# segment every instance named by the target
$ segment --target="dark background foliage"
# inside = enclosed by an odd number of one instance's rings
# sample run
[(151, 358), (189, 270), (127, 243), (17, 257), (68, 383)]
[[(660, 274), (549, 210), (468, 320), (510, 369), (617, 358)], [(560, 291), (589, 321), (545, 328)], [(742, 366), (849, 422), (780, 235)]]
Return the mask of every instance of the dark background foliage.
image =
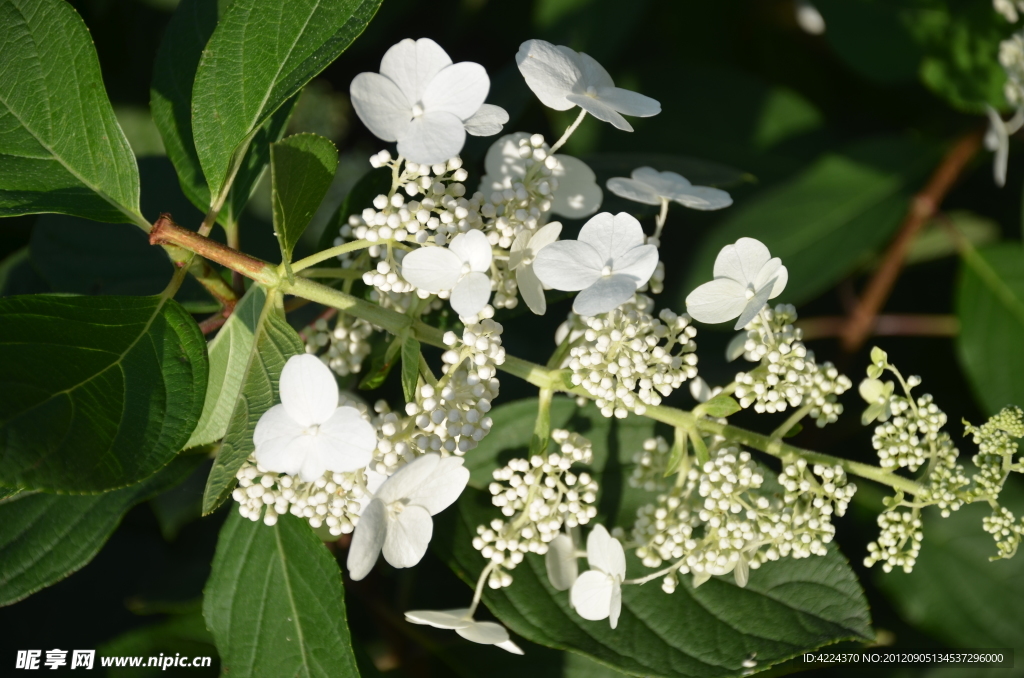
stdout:
[[(507, 131), (530, 130), (556, 139), (572, 117), (541, 108), (517, 72), (513, 57), (523, 39), (544, 38), (589, 53), (606, 66), (618, 83), (662, 101), (662, 115), (637, 122), (631, 135), (587, 118), (565, 150), (592, 160), (601, 180), (643, 164), (682, 169), (691, 179), (728, 184), (736, 205), (720, 213), (700, 213), (673, 208), (663, 241), (668, 280), (660, 302), (682, 311), (682, 298), (702, 275), (701, 247), (732, 214), (780, 187), (789, 186), (831, 156), (851, 158), (901, 184), (892, 209), (844, 226), (853, 241), (876, 240), (850, 261), (817, 262), (826, 272), (812, 298), (802, 297), (801, 317), (843, 316), (916, 192), (951, 141), (985, 124), (977, 103), (998, 93), (967, 91), (933, 59), (945, 36), (931, 8), (947, 5), (960, 14), (984, 10), (977, 32), (1011, 31), (985, 0), (901, 3), (831, 0), (818, 3), (829, 25), (825, 36), (811, 36), (798, 29), (791, 0), (436, 0), (387, 0), (365, 34), (307, 89), (291, 122), (291, 131), (315, 131), (336, 141), (342, 158), (335, 184), (303, 247), (308, 251), (331, 210), (368, 168), (366, 158), (381, 146), (352, 114), (346, 96), (349, 80), (360, 71), (376, 70), (384, 50), (402, 37), (432, 37), (456, 60), (479, 61), (492, 76), (492, 101), (512, 115)], [(133, 509), (97, 558), (74, 577), (0, 611), (0, 656), (25, 648), (138, 648), (138, 654), (215, 654), (198, 610), (220, 525), (230, 507), (198, 520), (206, 466), (181, 487)], [(850, 514), (839, 522), (839, 544), (862, 578), (880, 642), (899, 648), (1024, 645), (1020, 612), (1010, 608), (1021, 563), (984, 563), (993, 545), (980, 531), (980, 513), (926, 538), (917, 578), (865, 570), (859, 564), (874, 533), (880, 495), (864, 490)], [(528, 644), (526, 660), (511, 660), (496, 650), (401, 622), (402, 609), (452, 606), (467, 592), (440, 560), (430, 556), (414, 571), (379, 570), (363, 583), (347, 586), (350, 624), (355, 642), (385, 674), (418, 676), (534, 674), (538, 677), (606, 674), (579, 658)], [(182, 197), (147, 111), (153, 60), (175, 0), (74, 0), (96, 43), (106, 88), (137, 155), (142, 156), (143, 212), (149, 219), (166, 210), (194, 229), (201, 217)], [(152, 293), (161, 288), (167, 272), (134, 226), (110, 225), (107, 247), (149, 258), (138, 275), (113, 274), (100, 254), (81, 239), (81, 220), (48, 215), (4, 219), (0, 227), (1, 292)], [(905, 374), (920, 374), (951, 422), (955, 438), (963, 418), (978, 422), (988, 413), (973, 396), (952, 336), (903, 336), (876, 339)], [(1012, 161), (1007, 189), (995, 188), (985, 154), (975, 157), (942, 205), (945, 213), (967, 213), (992, 238), (1020, 240), (1021, 172)], [(884, 311), (952, 315), (960, 260), (946, 247), (946, 256), (910, 266), (902, 275)], [(844, 398), (848, 415), (824, 431), (807, 430), (796, 440), (801, 446), (871, 462), (870, 431), (859, 426), (859, 398), (852, 392)], [(561, 301), (542, 321), (506, 323), (506, 348), (513, 355), (543, 361), (552, 347), (548, 340), (569, 305)], [(258, 191), (242, 223), (242, 248), (276, 261), (267, 193)], [(719, 360), (730, 334), (707, 329), (699, 337), (702, 373), (710, 382), (728, 382), (736, 368)], [(834, 337), (809, 342), (820, 358), (832, 360), (857, 383), (867, 362), (868, 346), (852, 355), (841, 352)], [(963, 608), (948, 609), (951, 589), (961, 585), (991, 608), (994, 621), (978, 619)], [(489, 140), (471, 138), (463, 157), (476, 177)], [(781, 236), (797, 226), (765, 208), (761, 229)], [(502, 401), (531, 395), (526, 386), (508, 377), (502, 381)], [(857, 153), (880, 139), (895, 139), (878, 157)], [(763, 430), (778, 423), (741, 415), (736, 422)], [(905, 667), (882, 674), (905, 676), (939, 673)], [(980, 67), (970, 85), (984, 91), (988, 70)], [(604, 209), (627, 209), (612, 196)], [(197, 290), (186, 288), (181, 299), (201, 298)], [(400, 394), (394, 375), (386, 387)]]

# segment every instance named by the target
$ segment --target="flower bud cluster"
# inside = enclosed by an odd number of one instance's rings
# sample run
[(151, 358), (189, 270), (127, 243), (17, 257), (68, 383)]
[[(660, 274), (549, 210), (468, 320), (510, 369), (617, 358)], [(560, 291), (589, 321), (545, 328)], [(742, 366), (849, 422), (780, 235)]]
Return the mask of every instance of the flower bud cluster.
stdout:
[(495, 566), (488, 582), (493, 589), (507, 586), (512, 580), (508, 571), (514, 569), (523, 559), (526, 553), (546, 554), (550, 542), (559, 534), (563, 526), (572, 527), (585, 524), (596, 516), (597, 483), (588, 472), (574, 473), (571, 468), (573, 464), (589, 464), (592, 460), (592, 444), (581, 435), (560, 429), (551, 431), (551, 439), (556, 449), (545, 456), (535, 454), (529, 459), (513, 459), (508, 465), (493, 471), (494, 481), (489, 486), (493, 504), (499, 508), (507, 520), (495, 519), (488, 525), (479, 525), (472, 545)]
[(827, 523), (833, 513), (840, 517), (844, 515), (857, 489), (856, 485), (849, 482), (844, 470), (840, 465), (830, 466), (819, 464), (810, 465), (802, 458), (793, 463), (785, 465), (778, 480), (785, 490), (784, 501), (787, 505), (803, 501), (809, 501), (813, 509), (821, 515), (817, 519)]
[(1000, 14), (1008, 21), (1012, 23), (1016, 23), (1021, 12), (1024, 12), (1024, 0), (993, 0), (993, 9)]
[(1024, 524), (1016, 522), (1014, 514), (1003, 506), (994, 509), (992, 515), (983, 519), (983, 529), (994, 537), (999, 555), (992, 559), (1001, 559), (1013, 557), (1019, 547), (1022, 535), (1024, 535)]
[[(913, 403), (909, 397), (892, 396), (889, 405), (891, 419), (876, 426), (872, 440), (873, 447), (877, 452), (882, 467), (887, 469), (904, 468), (914, 472), (940, 449), (940, 437), (949, 438), (940, 430), (947, 422), (947, 416), (938, 408), (930, 394), (924, 394)], [(920, 378), (912, 377), (906, 381), (911, 388), (920, 383)]]
[(643, 415), (647, 405), (659, 405), (663, 396), (668, 396), (685, 381), (697, 375), (694, 337), (696, 330), (687, 314), (678, 315), (667, 309), (661, 311), (658, 318), (653, 317), (653, 299), (638, 293), (633, 300), (606, 314), (578, 319), (583, 327), (583, 341), (571, 349), (568, 365), (573, 384), (580, 386), (594, 397), (604, 416), (623, 418), (630, 412)]
[(1024, 437), (1024, 410), (1014, 406), (1005, 408), (979, 427), (965, 425), (965, 434), (972, 436), (973, 442), (978, 445), (979, 451), (972, 459), (978, 471), (973, 478), (975, 487), (973, 493), (978, 499), (993, 500), (998, 497), (1010, 471), (1024, 471), (1024, 467), (1015, 457), (1018, 452), (1018, 439)]
[(868, 555), (864, 560), (865, 567), (870, 567), (881, 561), (883, 570), (887, 573), (898, 567), (906, 573), (911, 572), (919, 555), (923, 538), (922, 523), (918, 509), (908, 511), (898, 510), (885, 512), (879, 515), (877, 521), (880, 531), (879, 538), (868, 545)]
[(525, 174), (521, 179), (512, 181), (511, 186), (487, 193), (487, 187), (502, 182), (503, 178), (486, 175), (481, 179), (481, 187), (485, 194), (486, 200), (481, 208), (481, 214), (488, 221), (484, 230), (493, 245), (508, 250), (521, 230), (535, 230), (542, 225), (551, 209), (553, 195), (558, 186), (558, 181), (552, 172), (559, 165), (541, 134), (535, 134), (519, 140), (519, 155), (525, 162)]
[(1000, 43), (998, 55), (999, 61), (1006, 73), (1007, 78), (1004, 87), (1004, 94), (1008, 102), (1014, 106), (1024, 106), (1024, 34), (1016, 33)]
[(641, 450), (635, 453), (632, 458), (634, 465), (629, 481), (631, 487), (642, 489), (649, 492), (664, 492), (669, 484), (665, 477), (671, 449), (669, 443), (661, 436), (645, 439)]
[(372, 347), (369, 340), (375, 329), (368, 322), (340, 312), (336, 317), (334, 327), (330, 327), (327, 319), (319, 318), (302, 333), (307, 353), (317, 354), (326, 347), (326, 351), (320, 354), (321, 359), (336, 373), (341, 376), (359, 373), (366, 358), (370, 355)]
[(836, 398), (852, 387), (852, 382), (829, 362), (817, 365), (813, 353), (801, 342), (802, 332), (792, 324), (796, 319), (795, 307), (781, 303), (773, 310), (767, 308), (747, 326), (742, 355), (748, 360), (761, 363), (759, 368), (736, 376), (736, 397), (743, 408), (753, 407), (758, 412), (783, 412), (789, 407), (797, 408), (810, 405), (809, 413), (819, 427), (835, 422), (844, 409)]

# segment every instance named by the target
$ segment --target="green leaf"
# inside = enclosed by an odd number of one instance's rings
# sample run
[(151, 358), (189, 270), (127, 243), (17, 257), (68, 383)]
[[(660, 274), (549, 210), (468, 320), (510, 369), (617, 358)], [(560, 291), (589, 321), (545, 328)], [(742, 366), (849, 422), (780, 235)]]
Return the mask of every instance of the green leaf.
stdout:
[[(174, 541), (183, 527), (202, 517), (202, 496), (209, 470), (210, 464), (204, 463), (199, 466), (180, 484), (152, 498), (149, 504), (159, 524), (161, 533), (165, 540), (169, 542)], [(195, 455), (203, 457), (203, 461), (208, 462), (204, 455)]]
[[(386, 194), (390, 191), (392, 184), (392, 174), (389, 168), (384, 167), (371, 170), (361, 177), (352, 188), (328, 223), (321, 235), (317, 250), (325, 250), (335, 246), (335, 241), (339, 236), (340, 228), (348, 223), (349, 217), (372, 205), (372, 201), (377, 195)], [(337, 260), (327, 260), (318, 266), (337, 266)]]
[(966, 252), (956, 295), (956, 308), (961, 327), (957, 342), (960, 359), (977, 399), (987, 414), (994, 414), (1008, 404), (1024, 405), (1024, 325), (1024, 250), (1017, 244), (1007, 244)]
[(172, 460), (191, 435), (202, 410), (208, 372), (205, 344), (198, 326), (177, 302), (159, 297), (94, 297), (28, 296), (0, 299), (0, 484), (62, 492), (98, 492), (122, 487), (147, 477)]
[(186, 445), (186, 449), (213, 443), (222, 439), (225, 435), (243, 383), (243, 379), (250, 360), (260, 319), (267, 300), (266, 289), (259, 285), (252, 285), (236, 306), (232, 314), (208, 345), (210, 372), (204, 407), (198, 423)]
[(80, 496), (64, 496), (42, 493), (28, 494), (0, 504), (0, 548), (5, 556), (0, 559), (0, 606), (14, 603), (45, 587), (58, 582), (84, 566), (96, 555), (131, 507), (181, 482), (203, 461), (202, 456), (180, 456), (159, 472), (141, 483), (108, 493)]
[(234, 0), (221, 19), (209, 40), (199, 62), (192, 91), (192, 122), (195, 145), (202, 168), (212, 195), (219, 195), (238, 157), (238, 152), (273, 113), (344, 51), (364, 29), (379, 7), (381, 0), (301, 0), (282, 4), (276, 0)]
[(908, 208), (909, 197), (937, 156), (936, 149), (905, 138), (888, 137), (861, 141), (843, 153), (825, 155), (799, 176), (765, 191), (732, 210), (701, 245), (683, 290), (683, 296), (711, 278), (714, 261), (722, 247), (744, 237), (756, 238), (767, 245), (773, 256), (781, 258), (789, 273), (789, 284), (779, 301), (798, 304), (811, 299), (838, 282), (857, 267), (895, 231)]
[(720, 394), (705, 402), (698, 406), (703, 413), (712, 417), (721, 418), (731, 416), (742, 409), (737, 401), (729, 395), (724, 394)]
[(407, 402), (414, 402), (418, 383), (421, 358), (421, 343), (410, 334), (404, 340), (402, 344), (402, 384), (404, 397)]
[(925, 226), (924, 230), (915, 238), (907, 253), (906, 261), (907, 265), (926, 262), (958, 254), (958, 244), (950, 235), (947, 227), (952, 227), (965, 240), (976, 247), (991, 244), (998, 241), (1001, 235), (1001, 230), (998, 223), (990, 219), (966, 210), (955, 210), (942, 214), (941, 219), (936, 219)]
[(139, 221), (139, 177), (135, 159), (107, 98), (96, 53), (84, 22), (70, 5), (62, 0), (0, 0), (0, 26), (4, 26), (0, 49), (0, 64), (6, 65), (0, 75), (0, 216), (47, 212), (72, 214), (100, 221), (117, 222)]
[(403, 344), (400, 337), (396, 337), (387, 344), (382, 339), (374, 342), (371, 349), (370, 362), (370, 368), (358, 385), (359, 390), (373, 390), (383, 385), (399, 357), (399, 352), (402, 348)]
[[(299, 336), (286, 320), (275, 294), (266, 298), (255, 325), (255, 341), (248, 355), (244, 371), (244, 379), (234, 404), (221, 447), (207, 482), (203, 500), (203, 515), (211, 513), (228, 497), (235, 483), (235, 474), (254, 450), (253, 436), (258, 419), (280, 400), (278, 389), (280, 375), (288, 358), (304, 352), (305, 347)], [(227, 364), (232, 370), (241, 367)]]
[(338, 153), (332, 141), (314, 134), (297, 134), (270, 145), (274, 229), (282, 250), (283, 261), (290, 263), (294, 249), (331, 185), (338, 165)]
[(337, 562), (304, 520), (284, 514), (273, 527), (246, 519), (233, 511), (222, 529), (204, 599), (204, 614), (221, 656), (223, 674), (239, 678), (254, 676), (289, 676), (337, 678), (359, 678), (346, 618), (341, 572)]
[[(200, 609), (172, 615), (161, 622), (130, 630), (100, 645), (97, 649), (97, 654), (104, 657), (130, 657), (137, 656), (156, 657), (160, 654), (172, 660), (177, 654), (189, 657), (208, 657), (212, 659), (210, 668), (204, 670), (200, 667), (190, 667), (182, 673), (198, 677), (218, 675), (216, 653), (212, 635), (207, 629)], [(113, 678), (138, 678), (167, 675), (167, 668), (159, 666), (145, 667), (109, 667), (107, 675)]]

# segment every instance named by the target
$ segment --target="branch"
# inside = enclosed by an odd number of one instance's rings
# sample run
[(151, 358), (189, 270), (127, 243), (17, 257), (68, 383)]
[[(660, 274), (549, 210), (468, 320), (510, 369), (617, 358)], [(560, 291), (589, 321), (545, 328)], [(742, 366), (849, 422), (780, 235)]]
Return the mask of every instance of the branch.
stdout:
[[(930, 314), (905, 314), (901, 315), (877, 315), (868, 331), (870, 336), (926, 336), (949, 337), (958, 335), (960, 327), (958, 319), (953, 315)], [(811, 340), (843, 336), (849, 321), (845, 316), (822, 316), (797, 321), (796, 325), (802, 332), (804, 340)]]
[(925, 224), (937, 211), (943, 199), (970, 161), (981, 147), (982, 131), (975, 130), (962, 137), (947, 153), (923, 189), (912, 199), (910, 208), (895, 239), (890, 245), (882, 262), (869, 282), (841, 334), (843, 350), (853, 352), (860, 348), (871, 333), (877, 315), (887, 300), (904, 264), (909, 248), (917, 234)]

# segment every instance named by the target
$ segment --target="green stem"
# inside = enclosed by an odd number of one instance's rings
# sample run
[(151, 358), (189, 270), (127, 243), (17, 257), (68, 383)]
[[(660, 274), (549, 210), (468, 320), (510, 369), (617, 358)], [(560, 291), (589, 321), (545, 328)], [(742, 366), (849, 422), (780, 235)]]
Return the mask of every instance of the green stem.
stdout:
[(383, 243), (373, 243), (366, 240), (357, 240), (345, 244), (327, 249), (300, 260), (292, 263), (292, 270), (297, 273), (321, 262), (350, 252), (365, 249), (373, 245)]
[(300, 275), (307, 278), (324, 278), (350, 280), (361, 280), (365, 271), (344, 268), (312, 269), (303, 270)]
[(798, 409), (792, 414), (778, 427), (771, 434), (771, 439), (781, 439), (814, 408), (814, 403), (808, 403)]
[(566, 130), (561, 137), (550, 149), (550, 154), (553, 154), (563, 146), (580, 124), (586, 115), (586, 110), (581, 108), (579, 115), (575, 120)]
[(537, 442), (537, 448), (534, 453), (542, 454), (547, 450), (548, 442), (550, 438), (551, 426), (551, 420), (550, 411), (554, 390), (550, 388), (540, 388), (538, 398), (538, 409), (535, 423), (534, 436)]

